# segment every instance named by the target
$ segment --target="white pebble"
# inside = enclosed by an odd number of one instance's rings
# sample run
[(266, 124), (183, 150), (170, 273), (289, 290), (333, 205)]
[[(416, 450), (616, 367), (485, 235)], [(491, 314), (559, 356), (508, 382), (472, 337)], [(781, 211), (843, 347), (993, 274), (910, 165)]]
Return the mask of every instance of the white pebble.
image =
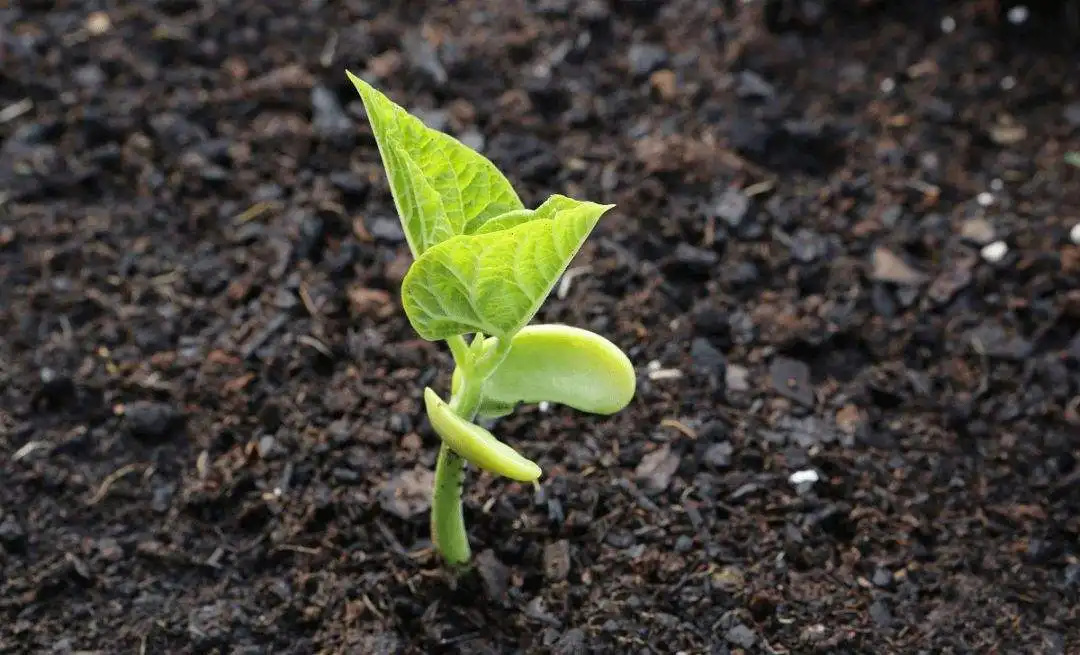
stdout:
[(677, 369), (660, 369), (651, 371), (648, 376), (650, 380), (657, 381), (661, 380), (680, 379), (683, 375), (681, 370)]
[(1007, 16), (1008, 21), (1014, 25), (1020, 25), (1027, 21), (1030, 15), (1029, 9), (1023, 5), (1018, 5), (1009, 9)]
[(1080, 221), (1075, 225), (1074, 225), (1070, 232), (1070, 238), (1072, 242), (1076, 245), (1080, 245)]
[(1005, 242), (1000, 240), (990, 243), (981, 249), (981, 255), (987, 263), (995, 264), (1001, 261), (1008, 252), (1008, 247)]
[(1001, 79), (1000, 84), (1001, 89), (1007, 91), (1012, 90), (1016, 85), (1016, 79), (1012, 76), (1007, 76)]
[(886, 78), (881, 81), (880, 85), (880, 89), (882, 93), (886, 94), (890, 94), (895, 90), (896, 86), (896, 82), (891, 78)]
[(1004, 182), (999, 178), (995, 178), (991, 180), (990, 185), (991, 190), (995, 192), (1001, 192), (1004, 188)]
[(796, 471), (789, 476), (789, 483), (793, 485), (797, 485), (805, 483), (814, 483), (820, 480), (820, 476), (814, 469), (805, 469), (807, 470)]
[(980, 206), (987, 207), (993, 204), (994, 198), (993, 194), (986, 192), (982, 192), (977, 195), (976, 200)]
[(538, 408), (541, 413), (548, 412), (550, 409), (550, 403), (547, 401), (540, 401), (538, 404)]
[(941, 19), (940, 27), (943, 33), (949, 34), (955, 31), (957, 25), (956, 20), (950, 16), (946, 16)]

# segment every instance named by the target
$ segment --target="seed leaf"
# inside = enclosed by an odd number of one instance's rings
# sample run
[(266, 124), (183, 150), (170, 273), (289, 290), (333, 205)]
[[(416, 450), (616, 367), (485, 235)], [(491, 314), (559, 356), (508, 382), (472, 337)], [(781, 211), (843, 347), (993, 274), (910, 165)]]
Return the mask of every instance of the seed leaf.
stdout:
[(544, 210), (551, 218), (537, 218), (493, 232), (456, 236), (429, 249), (412, 264), (402, 283), (403, 307), (414, 329), (424, 339), (434, 341), (462, 334), (478, 332), (498, 337), (510, 336), (522, 329), (533, 317), (603, 214), (613, 206), (559, 197), (559, 207)]
[(456, 235), (472, 233), (493, 218), (524, 207), (510, 183), (492, 162), (447, 134), (431, 129), (362, 79), (345, 71), (361, 96), (389, 180), (392, 196), (411, 250), (416, 258), (431, 247)]
[[(635, 393), (636, 377), (632, 363), (619, 347), (606, 338), (587, 330), (561, 324), (535, 324), (527, 326), (512, 337), (509, 352), (493, 373), (484, 383), (479, 416), (495, 418), (511, 413), (518, 403), (538, 403), (544, 401), (568, 406), (584, 412), (607, 415), (620, 411), (630, 403)], [(460, 370), (455, 369), (452, 379), (452, 392), (457, 393), (463, 379)], [(499, 340), (493, 337), (484, 340), (485, 355), (495, 349)]]

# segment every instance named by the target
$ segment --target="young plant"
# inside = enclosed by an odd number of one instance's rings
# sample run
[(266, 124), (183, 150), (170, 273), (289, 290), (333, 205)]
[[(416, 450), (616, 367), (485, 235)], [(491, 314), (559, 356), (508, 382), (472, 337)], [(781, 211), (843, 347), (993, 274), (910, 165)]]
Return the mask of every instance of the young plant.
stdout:
[(447, 134), (431, 129), (364, 81), (347, 71), (363, 102), (390, 185), (392, 197), (414, 259), (402, 282), (401, 295), (406, 316), (421, 339), (447, 342), (455, 363), (448, 402), (429, 387), (423, 393), (429, 422), (442, 441), (436, 465), (431, 518), (432, 543), (450, 565), (467, 565), (471, 556), (463, 515), (461, 496), (465, 463), (521, 482), (536, 482), (542, 469), (473, 421), (510, 415), (520, 403), (559, 403), (587, 413), (610, 415), (626, 407), (635, 393), (636, 379), (632, 363), (618, 347), (600, 335), (568, 325), (528, 325), (600, 219), (612, 207), (555, 194), (535, 209), (526, 209), (508, 180), (491, 162)]

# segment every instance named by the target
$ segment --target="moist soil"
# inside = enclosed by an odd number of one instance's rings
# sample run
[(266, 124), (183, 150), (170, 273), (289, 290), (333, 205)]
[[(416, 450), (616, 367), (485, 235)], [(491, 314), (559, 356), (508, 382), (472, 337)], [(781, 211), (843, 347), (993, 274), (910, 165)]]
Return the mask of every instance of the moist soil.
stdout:
[[(0, 653), (1080, 653), (1080, 248), (1068, 233), (1080, 218), (1080, 170), (1064, 160), (1080, 143), (1080, 75), (1066, 30), (1077, 7), (1035, 2), (1021, 25), (994, 3), (632, 1), (284, 2), (167, 0), (141, 3), (4, 3), (0, 35)], [(611, 418), (529, 406), (494, 429), (545, 469), (537, 488), (470, 472), (465, 495), (476, 566), (459, 576), (446, 573), (428, 543), (427, 489), (438, 443), (422, 415), (422, 387), (447, 388), (449, 353), (416, 337), (400, 309), (398, 287), (410, 259), (364, 113), (343, 72), (348, 66), (428, 121), (481, 150), (507, 172), (530, 207), (555, 192), (615, 204), (538, 318), (593, 328), (626, 349), (640, 374), (634, 404)]]

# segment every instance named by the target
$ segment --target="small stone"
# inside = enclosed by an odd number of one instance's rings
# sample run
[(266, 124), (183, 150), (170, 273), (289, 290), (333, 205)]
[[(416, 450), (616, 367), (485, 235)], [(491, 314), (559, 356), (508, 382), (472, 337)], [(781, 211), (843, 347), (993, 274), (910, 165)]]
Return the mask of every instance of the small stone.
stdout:
[(335, 187), (347, 195), (357, 197), (361, 197), (367, 194), (370, 186), (366, 179), (351, 170), (339, 170), (331, 173), (328, 177), (329, 182)]
[(733, 228), (738, 227), (747, 216), (750, 206), (750, 199), (742, 191), (728, 188), (712, 203), (711, 210), (714, 216), (723, 220)]
[(796, 486), (813, 484), (820, 480), (819, 474), (814, 469), (806, 469), (804, 470), (796, 471), (789, 476), (789, 483)]
[(125, 422), (130, 433), (134, 438), (152, 440), (164, 439), (182, 425), (184, 417), (180, 411), (171, 405), (162, 402), (140, 401), (125, 407), (124, 412)]
[(351, 134), (354, 128), (353, 122), (345, 112), (335, 94), (324, 86), (318, 85), (311, 90), (312, 120), (312, 126), (315, 133), (324, 138), (335, 139)]
[(997, 264), (1005, 257), (1009, 249), (1007, 244), (1003, 241), (998, 240), (986, 245), (981, 249), (980, 254), (985, 261), (992, 264)]
[(893, 617), (890, 609), (886, 603), (882, 600), (877, 600), (870, 606), (869, 611), (871, 618), (878, 627), (883, 628), (889, 627), (893, 621)]
[(121, 560), (124, 556), (124, 552), (118, 541), (112, 538), (101, 538), (96, 545), (97, 549), (102, 558), (110, 562), (116, 562)]
[(738, 623), (726, 632), (725, 638), (728, 642), (745, 649), (752, 648), (756, 642), (756, 636), (752, 630), (744, 624)]
[(671, 452), (670, 444), (665, 444), (658, 449), (643, 456), (635, 471), (635, 478), (644, 481), (648, 490), (658, 492), (666, 489), (679, 466), (681, 458), (676, 454)]
[(272, 459), (276, 456), (281, 453), (281, 449), (278, 445), (276, 439), (271, 435), (265, 435), (258, 440), (258, 452), (261, 459), (268, 460)]
[(719, 256), (715, 251), (681, 242), (676, 246), (673, 256), (673, 264), (688, 272), (699, 273), (708, 273), (719, 263)]
[(734, 449), (731, 443), (726, 441), (719, 443), (713, 444), (705, 451), (704, 458), (706, 465), (719, 469), (726, 468), (730, 466)]
[(813, 407), (815, 400), (812, 386), (809, 366), (800, 361), (784, 357), (775, 357), (770, 366), (770, 378), (773, 389), (782, 396), (808, 407)]
[(483, 583), (487, 595), (490, 599), (503, 600), (508, 592), (510, 581), (510, 569), (498, 559), (493, 550), (487, 549), (477, 555), (475, 561), (476, 568)]
[(406, 31), (402, 39), (402, 44), (405, 50), (405, 54), (412, 68), (425, 72), (437, 85), (444, 85), (448, 79), (448, 75), (440, 59), (439, 54), (434, 44), (426, 38), (420, 30), (411, 29)]
[(749, 375), (749, 370), (745, 367), (738, 365), (730, 364), (726, 367), (725, 386), (728, 392), (742, 393), (750, 390)]
[(826, 254), (827, 244), (822, 236), (806, 228), (801, 228), (792, 236), (789, 246), (792, 258), (801, 263), (806, 264), (813, 262)]
[(630, 71), (634, 76), (643, 77), (662, 67), (667, 62), (668, 54), (664, 48), (654, 44), (638, 43), (630, 46), (628, 53), (628, 59)]
[(709, 448), (705, 452), (705, 464), (714, 468), (728, 468), (731, 464), (731, 456), (734, 452), (734, 448), (729, 441), (719, 442), (707, 447)]
[(886, 588), (890, 587), (893, 583), (894, 578), (892, 573), (888, 568), (880, 567), (875, 570), (872, 578), (872, 582), (876, 587)]
[(961, 238), (981, 246), (992, 242), (995, 238), (996, 234), (993, 225), (986, 218), (975, 218), (965, 221), (961, 228), (960, 234)]
[(871, 274), (872, 278), (878, 281), (887, 282), (900, 285), (919, 285), (927, 280), (926, 274), (914, 269), (898, 256), (882, 246), (874, 250), (872, 257), (872, 269)]
[(776, 92), (775, 87), (758, 74), (752, 71), (747, 70), (738, 74), (735, 89), (736, 95), (742, 98), (749, 98), (770, 99), (774, 97)]
[(81, 86), (88, 89), (95, 89), (102, 86), (107, 79), (105, 72), (98, 66), (92, 64), (88, 64), (75, 69), (72, 74), (75, 81)]
[(990, 322), (985, 322), (967, 332), (967, 340), (977, 351), (996, 358), (1017, 361), (1023, 361), (1030, 355), (1034, 348), (1032, 343), (1018, 334), (1011, 334), (1000, 325)]
[(570, 571), (571, 563), (570, 545), (567, 540), (563, 539), (544, 546), (543, 559), (543, 563), (545, 576), (549, 581), (558, 582), (566, 580)]
[(486, 142), (484, 135), (475, 129), (471, 129), (464, 132), (458, 137), (460, 142), (467, 147), (477, 152), (482, 151)]
[(1070, 239), (1072, 243), (1076, 245), (1080, 245), (1080, 222), (1076, 223), (1070, 231)]
[(752, 343), (756, 337), (756, 326), (752, 318), (749, 313), (743, 310), (735, 310), (729, 317), (729, 325), (732, 338), (735, 344), (742, 345), (746, 345)]
[(726, 372), (726, 361), (723, 355), (707, 339), (699, 337), (692, 340), (690, 351), (690, 356), (694, 370), (712, 380), (724, 379)]
[(383, 510), (403, 519), (409, 519), (424, 513), (430, 508), (432, 489), (434, 478), (433, 472), (424, 468), (404, 471), (388, 481), (380, 488), (378, 497), (379, 503)]
[(369, 232), (375, 239), (392, 243), (402, 243), (405, 239), (405, 234), (398, 220), (393, 218), (383, 217), (378, 217), (373, 220), (368, 228)]

